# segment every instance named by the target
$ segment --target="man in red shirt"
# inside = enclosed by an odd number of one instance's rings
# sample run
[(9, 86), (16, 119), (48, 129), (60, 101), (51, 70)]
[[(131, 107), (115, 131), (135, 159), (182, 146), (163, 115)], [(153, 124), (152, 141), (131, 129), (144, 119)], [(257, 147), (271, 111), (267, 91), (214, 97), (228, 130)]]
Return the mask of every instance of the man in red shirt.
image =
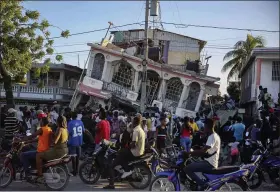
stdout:
[(99, 114), (99, 118), (101, 121), (97, 124), (96, 129), (95, 144), (97, 144), (98, 145), (103, 139), (110, 140), (110, 124), (106, 119), (106, 114), (104, 109), (102, 108), (101, 107)]

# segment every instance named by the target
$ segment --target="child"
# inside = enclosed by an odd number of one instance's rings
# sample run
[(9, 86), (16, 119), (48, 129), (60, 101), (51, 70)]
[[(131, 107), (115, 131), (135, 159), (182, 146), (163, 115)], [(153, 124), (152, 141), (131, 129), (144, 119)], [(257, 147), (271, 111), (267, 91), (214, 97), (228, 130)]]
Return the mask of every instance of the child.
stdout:
[(229, 143), (229, 145), (231, 148), (231, 161), (232, 159), (231, 164), (232, 165), (234, 165), (238, 159), (239, 153), (238, 147), (239, 143), (240, 142), (232, 142), (234, 143)]

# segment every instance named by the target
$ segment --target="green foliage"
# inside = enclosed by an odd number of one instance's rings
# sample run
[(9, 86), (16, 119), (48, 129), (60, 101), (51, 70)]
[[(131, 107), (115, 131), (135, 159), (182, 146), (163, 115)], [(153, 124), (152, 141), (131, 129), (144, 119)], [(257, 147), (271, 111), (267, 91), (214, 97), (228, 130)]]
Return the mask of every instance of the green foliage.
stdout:
[[(31, 69), (33, 63), (38, 63), (47, 55), (51, 55), (55, 52), (52, 46), (54, 42), (52, 39), (49, 39), (51, 34), (48, 30), (49, 27), (53, 27), (48, 21), (44, 19), (40, 20), (40, 13), (37, 11), (25, 10), (22, 6), (22, 1), (0, 0), (0, 16), (2, 23), (1, 30), (0, 43), (2, 43), (1, 51), (2, 59), (0, 62), (0, 65), (4, 68), (7, 73), (0, 75), (4, 76), (10, 74), (16, 79), (26, 73)], [(50, 59), (46, 59), (43, 66), (35, 70), (35, 73), (37, 77), (42, 73), (46, 73), (49, 69)], [(69, 32), (67, 29), (66, 31), (62, 31), (61, 36), (64, 37), (69, 37)], [(58, 61), (62, 60), (62, 55), (57, 55), (56, 57)]]
[(227, 92), (231, 98), (232, 97), (235, 101), (239, 101), (241, 93), (240, 87), (240, 83), (230, 83), (228, 87), (227, 88)]
[(254, 48), (260, 47), (264, 47), (265, 41), (263, 37), (259, 36), (255, 37), (249, 34), (248, 33), (246, 40), (247, 41), (238, 41), (234, 46), (234, 50), (228, 52), (224, 57), (224, 61), (227, 61), (224, 65), (222, 69), (222, 73), (230, 69), (230, 71), (228, 75), (228, 80), (236, 74), (240, 75), (239, 74), (241, 70), (251, 53)]

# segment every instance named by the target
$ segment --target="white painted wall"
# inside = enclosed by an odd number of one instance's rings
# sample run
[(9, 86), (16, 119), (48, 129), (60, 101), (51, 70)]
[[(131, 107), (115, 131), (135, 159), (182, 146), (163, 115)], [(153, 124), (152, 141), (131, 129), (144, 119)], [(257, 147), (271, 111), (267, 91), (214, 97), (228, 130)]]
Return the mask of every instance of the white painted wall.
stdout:
[(280, 81), (272, 81), (272, 61), (276, 61), (272, 59), (262, 59), (261, 70), (261, 81), (260, 85), (261, 85), (265, 88), (267, 88), (269, 93), (271, 94), (274, 101), (275, 102), (277, 101), (278, 97), (279, 89), (279, 85)]

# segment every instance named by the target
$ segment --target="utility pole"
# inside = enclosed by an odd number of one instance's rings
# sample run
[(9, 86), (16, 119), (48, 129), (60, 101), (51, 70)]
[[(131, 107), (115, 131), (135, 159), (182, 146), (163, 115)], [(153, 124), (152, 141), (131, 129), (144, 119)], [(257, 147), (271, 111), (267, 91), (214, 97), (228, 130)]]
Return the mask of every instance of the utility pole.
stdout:
[(145, 48), (144, 57), (145, 55), (143, 62), (142, 60), (143, 72), (142, 81), (141, 98), (141, 102), (140, 109), (141, 113), (144, 113), (145, 109), (146, 99), (146, 91), (147, 77), (147, 73), (148, 55), (149, 46), (148, 43), (148, 29), (149, 11), (149, 0), (146, 0), (146, 4), (145, 21)]
[(79, 57), (79, 53), (78, 55), (78, 67), (80, 67), (80, 63), (79, 60), (80, 62)]
[(113, 24), (113, 23), (109, 21), (108, 24), (109, 22), (109, 26), (104, 37), (101, 42), (101, 47), (103, 43), (106, 38), (108, 33), (110, 29)]

